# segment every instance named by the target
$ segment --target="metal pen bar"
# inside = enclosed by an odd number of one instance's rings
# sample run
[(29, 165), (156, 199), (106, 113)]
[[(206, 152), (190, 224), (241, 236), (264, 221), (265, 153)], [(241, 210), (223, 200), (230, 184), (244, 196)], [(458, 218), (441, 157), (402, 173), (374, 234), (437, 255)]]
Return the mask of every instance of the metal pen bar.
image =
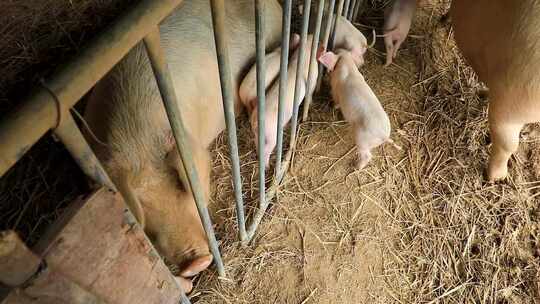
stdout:
[[(296, 90), (302, 80), (303, 73), (299, 73), (303, 70), (303, 59), (305, 55), (305, 51), (304, 50), (307, 43), (307, 34), (311, 0), (305, 0), (303, 14), (303, 18), (301, 39), (299, 47), (297, 76), (295, 80), (295, 109), (293, 112), (293, 120), (294, 126), (290, 127), (293, 131), (291, 134), (291, 144), (286, 156), (285, 157), (285, 161), (281, 164), (282, 170), (278, 172), (269, 190), (266, 194), (265, 203), (255, 214), (247, 232), (248, 234), (248, 240), (252, 240), (255, 235), (257, 228), (265, 214), (270, 202), (275, 194), (284, 175), (288, 168), (294, 147), (295, 140), (293, 135), (296, 131), (296, 122), (298, 115), (299, 94), (301, 90)], [(290, 11), (285, 13), (291, 14)], [(296, 114), (294, 114), (295, 110)]]
[(188, 177), (189, 183), (203, 226), (205, 230), (218, 272), (219, 276), (224, 277), (225, 271), (207, 207), (206, 201), (190, 149), (187, 144), (187, 133), (185, 130), (179, 106), (171, 78), (165, 59), (165, 56), (160, 44), (160, 37), (159, 28), (155, 27), (156, 28), (144, 38), (144, 42), (165, 108), (173, 134), (175, 138), (177, 148), (180, 153), (184, 167)]
[[(311, 4), (311, 0), (305, 0), (304, 2), (303, 19), (302, 24), (301, 41), (299, 47), (298, 60), (296, 76), (294, 95), (293, 114), (292, 116), (291, 127), (290, 144), (289, 149), (294, 151), (296, 143), (296, 136), (298, 120), (298, 114), (301, 94), (300, 85), (306, 85), (301, 83), (305, 80), (303, 80), (304, 61), (306, 55), (305, 49), (306, 49), (310, 12)], [(315, 41), (311, 42), (315, 44)]]
[(279, 85), (278, 117), (277, 122), (276, 162), (274, 179), (281, 174), (282, 168), (283, 138), (283, 126), (284, 104), (285, 97), (287, 91), (288, 65), (289, 44), (290, 34), (292, 0), (284, 0), (283, 6), (282, 27), (281, 59), (280, 62)]
[(247, 241), (247, 237), (241, 177), (237, 135), (237, 129), (235, 119), (232, 83), (232, 73), (230, 67), (230, 60), (226, 38), (225, 13), (224, 0), (212, 0), (211, 4), (212, 18), (217, 57), (225, 119), (228, 136), (228, 142), (232, 164), (232, 172), (236, 209), (237, 221), (240, 239), (243, 243)]
[(270, 202), (274, 198), (277, 193), (278, 189), (285, 174), (289, 167), (292, 156), (292, 150), (290, 149), (285, 156), (282, 165), (283, 170), (281, 172), (274, 180), (271, 186), (268, 190), (266, 194), (266, 200), (267, 204), (264, 209), (260, 209), (254, 214), (253, 219), (249, 227), (248, 232), (248, 241), (251, 241), (255, 235), (257, 229), (265, 214)]
[[(324, 9), (325, 0), (319, 0), (316, 23), (315, 28), (311, 50), (309, 65), (309, 69), (307, 82), (306, 89), (306, 98), (303, 109), (303, 121), (307, 120), (309, 110), (312, 100), (313, 92), (310, 88), (312, 87), (312, 80), (313, 74), (319, 67), (317, 59), (313, 60), (317, 55), (317, 51), (319, 47), (319, 42), (323, 15)], [(311, 66), (314, 64), (318, 66), (315, 67)], [(320, 74), (319, 77), (323, 77)]]
[(350, 6), (350, 0), (345, 0), (343, 11), (343, 15), (346, 19), (347, 18)]
[(181, 295), (180, 304), (191, 304), (190, 300), (189, 299), (183, 290), (180, 287), (181, 293)]
[(350, 6), (350, 8), (348, 14), (347, 19), (352, 22), (354, 20), (352, 20), (353, 18), (357, 3), (357, 0), (352, 0)]
[[(322, 42), (323, 49), (326, 50), (328, 46), (328, 43), (332, 26), (332, 23), (334, 16), (335, 0), (330, 0), (329, 7), (327, 11), (327, 15), (325, 21), (324, 32)], [(322, 84), (323, 74), (325, 69), (324, 69), (323, 65), (319, 65), (319, 70), (318, 68), (319, 76), (317, 80), (317, 86), (316, 90), (319, 92)]]
[(337, 11), (333, 19), (331, 32), (330, 33), (330, 37), (328, 45), (327, 44), (327, 49), (333, 50), (334, 46), (335, 33), (337, 24), (337, 18), (342, 15), (344, 3), (344, 0), (339, 0), (337, 6)]
[(176, 8), (183, 0), (165, 0), (161, 1), (149, 0), (142, 0), (114, 23), (89, 44), (85, 46), (77, 56), (57, 70), (53, 76), (45, 81), (45, 85), (57, 96), (61, 111), (57, 110), (56, 101), (45, 88), (37, 88), (31, 96), (25, 100), (17, 110), (13, 111), (0, 122), (0, 145), (2, 149), (0, 156), (0, 177), (12, 166), (50, 129), (55, 127), (59, 119), (58, 114), (62, 115), (79, 100), (130, 50), (152, 29)]
[(97, 183), (115, 191), (117, 191), (116, 187), (111, 180), (103, 167), (89, 146), (70, 113), (68, 111), (62, 118), (60, 125), (54, 130), (54, 134), (60, 139), (76, 162), (85, 174), (93, 179)]
[(360, 11), (360, 7), (362, 6), (363, 2), (363, 0), (358, 0), (354, 9), (352, 20), (354, 22), (356, 22), (358, 19), (358, 15)]
[(259, 208), (263, 208), (265, 205), (265, 161), (264, 157), (265, 145), (265, 82), (265, 48), (264, 25), (265, 0), (255, 0), (256, 42), (256, 71), (258, 106), (258, 154), (259, 176)]

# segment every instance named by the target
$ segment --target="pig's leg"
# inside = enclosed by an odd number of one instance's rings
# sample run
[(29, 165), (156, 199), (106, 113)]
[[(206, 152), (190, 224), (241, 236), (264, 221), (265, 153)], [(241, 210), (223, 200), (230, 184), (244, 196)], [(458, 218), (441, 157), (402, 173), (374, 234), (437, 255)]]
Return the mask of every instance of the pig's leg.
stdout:
[(370, 160), (371, 160), (372, 156), (371, 152), (367, 149), (363, 149), (359, 148), (358, 153), (358, 158), (357, 165), (359, 170), (361, 170), (366, 167)]
[(524, 125), (524, 123), (512, 116), (511, 111), (508, 111), (508, 103), (500, 102), (493, 100), (490, 105), (489, 120), (490, 133), (492, 144), (487, 172), (487, 177), (489, 181), (494, 181), (503, 179), (507, 176), (508, 170), (508, 162), (512, 154), (517, 151), (519, 144), (519, 140), (520, 132)]

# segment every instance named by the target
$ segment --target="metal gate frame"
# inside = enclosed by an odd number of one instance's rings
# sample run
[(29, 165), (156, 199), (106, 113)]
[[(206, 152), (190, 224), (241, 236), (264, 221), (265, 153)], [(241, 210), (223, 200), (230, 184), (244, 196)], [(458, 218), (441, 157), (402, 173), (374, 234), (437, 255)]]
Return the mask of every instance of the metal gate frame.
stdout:
[[(55, 74), (33, 90), (32, 94), (19, 107), (0, 122), (0, 146), (3, 150), (0, 159), (0, 176), (4, 175), (34, 144), (50, 130), (60, 139), (84, 173), (99, 184), (116, 191), (115, 186), (86, 141), (70, 113), (70, 109), (138, 43), (143, 40), (152, 67), (171, 127), (206, 234), (219, 276), (225, 278), (225, 270), (190, 148), (185, 140), (186, 133), (172, 82), (160, 41), (159, 24), (184, 0), (142, 0), (83, 49), (78, 56), (57, 70)], [(239, 237), (244, 247), (255, 236), (256, 230), (287, 171), (296, 146), (300, 93), (296, 88), (303, 81), (300, 72), (303, 68), (312, 0), (304, 0), (303, 14), (298, 69), (296, 74), (291, 135), (287, 154), (283, 157), (283, 112), (287, 73), (292, 4), (292, 0), (283, 0), (282, 41), (280, 68), (277, 138), (277, 156), (273, 181), (269, 189), (265, 189), (265, 164), (262, 154), (264, 150), (265, 60), (264, 16), (265, 10), (265, 0), (254, 0), (256, 23), (256, 49), (259, 143), (258, 161), (259, 169), (259, 208), (253, 216), (250, 226), (246, 227), (236, 129), (231, 73), (226, 35), (225, 14), (225, 0), (210, 0), (212, 17), (227, 133), (228, 133)], [(325, 0), (318, 0), (317, 12), (311, 56), (315, 56), (318, 48), (332, 46), (335, 27), (335, 15), (344, 16), (349, 20), (356, 19), (362, 0), (338, 0), (336, 15), (333, 14), (336, 0), (329, 0), (322, 41), (320, 40)], [(303, 120), (307, 117), (313, 94), (308, 92), (305, 97), (306, 101), (303, 112)], [(181, 291), (181, 303), (190, 303), (188, 297)], [(319, 64), (319, 84), (322, 77), (322, 68)], [(312, 76), (310, 68), (307, 87)]]

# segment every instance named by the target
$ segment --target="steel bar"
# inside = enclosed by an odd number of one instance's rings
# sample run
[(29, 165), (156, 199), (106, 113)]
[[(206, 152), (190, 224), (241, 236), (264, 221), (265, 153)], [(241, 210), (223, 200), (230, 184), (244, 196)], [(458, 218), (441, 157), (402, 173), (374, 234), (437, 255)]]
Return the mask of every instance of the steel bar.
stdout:
[(345, 0), (344, 6), (343, 9), (343, 15), (346, 19), (347, 18), (350, 7), (350, 0)]
[(62, 67), (55, 73), (53, 77), (45, 81), (45, 85), (56, 95), (61, 106), (61, 111), (57, 110), (54, 99), (45, 88), (37, 88), (30, 97), (21, 103), (21, 107), (11, 113), (0, 122), (0, 146), (3, 150), (0, 154), (0, 177), (12, 166), (50, 129), (56, 126), (59, 120), (58, 113), (62, 115), (93, 87), (126, 53), (180, 4), (183, 0), (165, 0), (161, 1), (149, 0), (143, 0), (95, 39), (80, 52), (78, 56)]
[(330, 37), (328, 47), (328, 49), (333, 50), (334, 48), (334, 42), (335, 34), (337, 23), (337, 18), (342, 15), (344, 3), (344, 0), (339, 0), (337, 6), (337, 10), (335, 16), (334, 14), (332, 29), (330, 33)]
[[(325, 0), (319, 0), (317, 15), (315, 26), (315, 31), (314, 31), (310, 57), (307, 84), (305, 101), (303, 109), (303, 121), (307, 120), (309, 110), (312, 100), (313, 96), (313, 92), (309, 89), (313, 84), (311, 83), (314, 71), (319, 69), (318, 60), (313, 61), (311, 58), (315, 58), (317, 55), (317, 51), (319, 46), (319, 42), (321, 30), (322, 20), (324, 9)], [(318, 67), (312, 67), (313, 62)], [(320, 74), (319, 77), (323, 77)]]
[(351, 0), (350, 8), (348, 13), (347, 18), (349, 21), (353, 22), (352, 18), (353, 18), (357, 3), (357, 0)]
[(358, 19), (358, 15), (360, 11), (360, 9), (363, 3), (363, 0), (358, 0), (354, 9), (352, 20), (352, 22), (356, 22)]
[(247, 237), (243, 197), (242, 192), (242, 185), (240, 169), (240, 162), (238, 149), (237, 130), (235, 119), (232, 83), (232, 73), (230, 67), (230, 59), (228, 51), (225, 21), (225, 13), (224, 0), (212, 0), (211, 3), (214, 34), (219, 71), (223, 104), (225, 116), (226, 127), (228, 135), (228, 142), (232, 164), (232, 172), (236, 209), (237, 220), (240, 240), (246, 243)]
[(144, 42), (165, 108), (173, 134), (175, 138), (177, 148), (180, 153), (182, 160), (189, 182), (202, 223), (205, 230), (218, 272), (219, 276), (224, 277), (225, 271), (207, 207), (206, 201), (190, 149), (187, 143), (188, 134), (185, 130), (180, 109), (169, 71), (166, 63), (165, 56), (160, 44), (160, 39), (159, 28), (155, 27), (153, 31), (144, 38)]
[(97, 183), (108, 188), (116, 191), (116, 188), (106, 172), (88, 144), (80, 131), (71, 114), (68, 111), (62, 118), (61, 124), (54, 130), (54, 134), (60, 139), (84, 173), (91, 178)]
[(288, 64), (289, 44), (290, 36), (291, 16), (292, 0), (284, 0), (283, 4), (282, 29), (281, 58), (280, 63), (279, 86), (278, 116), (277, 125), (276, 159), (275, 174), (274, 179), (281, 174), (282, 168), (283, 138), (283, 127), (284, 103), (286, 92), (287, 92)]
[[(329, 6), (327, 11), (327, 15), (325, 21), (323, 38), (322, 41), (322, 45), (325, 51), (327, 49), (334, 16), (335, 0), (330, 0)], [(319, 92), (322, 84), (323, 75), (325, 68), (321, 65), (319, 65), (319, 71), (318, 69), (319, 75), (317, 81), (317, 85), (316, 90)]]
[(265, 75), (266, 71), (265, 62), (265, 47), (264, 26), (265, 0), (255, 0), (256, 42), (256, 67), (258, 110), (258, 153), (259, 175), (259, 208), (265, 207), (265, 152), (265, 103)]
[[(296, 76), (294, 95), (293, 112), (291, 122), (290, 147), (289, 145), (289, 150), (294, 150), (296, 143), (296, 136), (298, 121), (298, 116), (300, 100), (300, 95), (301, 91), (299, 88), (303, 81), (303, 75), (304, 65), (306, 53), (307, 38), (311, 4), (311, 0), (305, 0), (304, 2), (303, 19), (302, 24), (301, 39), (299, 47), (298, 60)], [(314, 40), (312, 43), (316, 43)]]
[(251, 223), (247, 231), (248, 235), (248, 241), (251, 241), (255, 235), (257, 229), (265, 214), (270, 202), (273, 200), (286, 173), (290, 165), (293, 150), (289, 149), (282, 163), (282, 167), (283, 169), (279, 175), (274, 179), (272, 184), (266, 193), (266, 200), (267, 204), (264, 209), (258, 209), (254, 215)]
[(180, 304), (191, 304), (190, 300), (189, 299), (185, 293), (182, 289), (183, 288), (179, 288), (181, 289), (181, 295)]

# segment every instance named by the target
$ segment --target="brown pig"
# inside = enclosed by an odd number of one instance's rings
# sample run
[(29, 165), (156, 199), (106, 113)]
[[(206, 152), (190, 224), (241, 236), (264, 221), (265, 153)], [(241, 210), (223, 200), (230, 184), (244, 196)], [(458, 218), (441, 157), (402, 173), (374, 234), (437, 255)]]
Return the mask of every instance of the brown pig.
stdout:
[(353, 58), (350, 52), (343, 50), (338, 50), (337, 54), (330, 52), (326, 52), (319, 57), (319, 61), (330, 71), (330, 81), (333, 100), (340, 109), (345, 119), (352, 125), (354, 136), (358, 151), (358, 169), (363, 169), (368, 163), (372, 157), (371, 150), (376, 147), (386, 142), (392, 142), (390, 138), (391, 127), (389, 119), (376, 96), (366, 82), (364, 78), (357, 68)]
[(384, 39), (386, 50), (386, 61), (385, 66), (389, 66), (397, 55), (399, 48), (406, 38), (409, 32), (416, 8), (417, 0), (395, 0), (393, 4), (388, 7), (385, 11), (384, 34)]
[(478, 75), (480, 80), (486, 83), (489, 89), (489, 101), (488, 118), (492, 144), (487, 172), (487, 178), (492, 181), (507, 177), (509, 158), (518, 149), (520, 132), (526, 123), (540, 122), (540, 2), (536, 0), (509, 1), (505, 0), (477, 0), (473, 1), (453, 0), (451, 8), (451, 14), (456, 42), (464, 56)]
[[(239, 91), (240, 100), (247, 110), (250, 115), (257, 102), (257, 82), (256, 75), (257, 67), (256, 69), (256, 62), (242, 81)], [(265, 66), (266, 70), (265, 77), (265, 91), (274, 81), (279, 73), (280, 68), (281, 48), (280, 46), (273, 51), (265, 55)], [(294, 52), (300, 41), (300, 36), (297, 34), (292, 34), (290, 39), (289, 50)]]
[[(265, 136), (264, 157), (266, 166), (268, 167), (270, 156), (276, 145), (277, 134), (279, 95), (279, 81), (276, 81), (269, 90), (266, 97), (265, 110)], [(299, 53), (300, 49), (298, 48), (291, 57), (287, 71), (286, 95), (284, 99), (283, 126), (285, 126), (291, 118), (293, 113), (295, 86), (296, 76), (299, 60)], [(308, 35), (305, 48), (302, 80), (298, 88), (300, 91), (300, 104), (305, 97), (310, 64), (310, 51), (313, 39), (313, 35)], [(258, 145), (258, 107), (255, 107), (251, 114), (250, 119), (251, 124), (256, 146)], [(313, 92), (316, 84), (318, 73), (317, 63), (314, 56), (311, 60), (312, 77), (311, 82), (310, 92)]]
[[(180, 266), (180, 282), (184, 288), (191, 288), (189, 278), (207, 267), (212, 260), (207, 240), (188, 185), (183, 184), (185, 173), (171, 136), (171, 130), (151, 67), (143, 45), (139, 44), (126, 55), (96, 86), (87, 104), (85, 116), (90, 128), (101, 143), (89, 136), (87, 138), (113, 180), (127, 201), (148, 234), (154, 241), (157, 248), (166, 258)], [(206, 199), (209, 199), (210, 183), (209, 177), (210, 159), (208, 148), (210, 144), (225, 128), (225, 123), (211, 15), (209, 1), (186, 0), (160, 25), (161, 43), (170, 71), (173, 85), (178, 99), (178, 105), (188, 136), (188, 146), (192, 152)], [(236, 113), (240, 107), (238, 89), (241, 76), (255, 56), (255, 39), (253, 32), (255, 25), (253, 2), (249, 0), (225, 1), (227, 15), (226, 24)], [(281, 32), (281, 8), (276, 0), (266, 1), (265, 26), (266, 48), (273, 48), (279, 43)]]

